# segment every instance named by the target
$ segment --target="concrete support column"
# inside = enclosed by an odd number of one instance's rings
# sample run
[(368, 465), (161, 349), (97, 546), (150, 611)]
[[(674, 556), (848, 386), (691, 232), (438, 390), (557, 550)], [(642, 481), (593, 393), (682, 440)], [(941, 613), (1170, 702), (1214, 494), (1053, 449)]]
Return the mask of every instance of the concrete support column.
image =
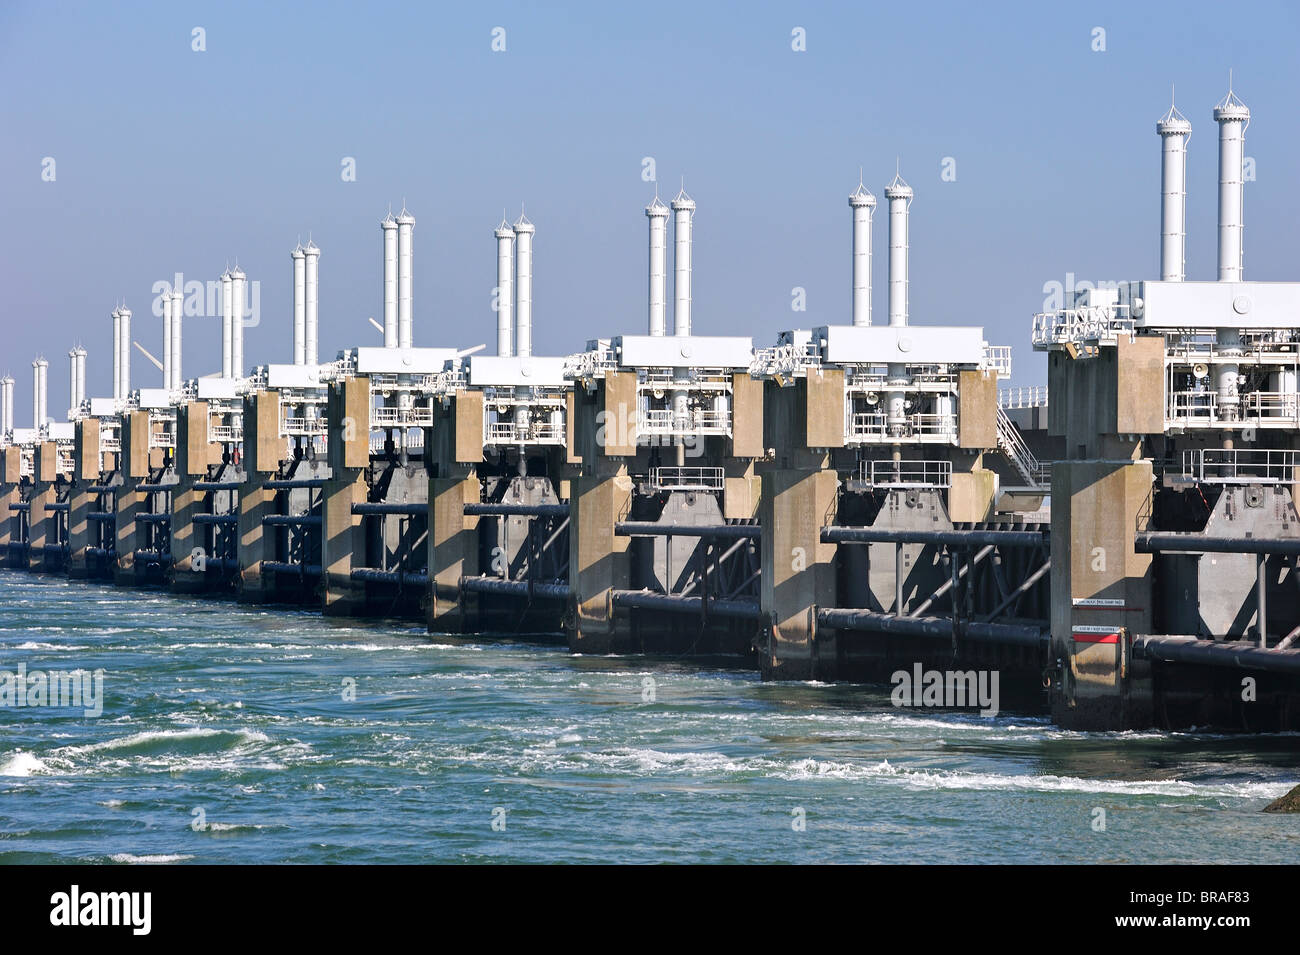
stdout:
[(28, 569), (35, 571), (48, 571), (58, 566), (58, 560), (52, 556), (47, 559), (45, 545), (57, 543), (56, 522), (58, 518), (57, 513), (46, 513), (46, 505), (54, 503), (56, 499), (55, 486), (57, 475), (57, 446), (53, 441), (37, 443), (33, 461), (33, 482), (29, 497), (29, 530)]
[(480, 482), (471, 470), (465, 477), (434, 478), (430, 480), (429, 529), (429, 553), (428, 566), (432, 589), (428, 627), (433, 632), (460, 632), (472, 629), (475, 616), (475, 595), (461, 592), (457, 583), (462, 576), (476, 576), (480, 573), (479, 556), (478, 517), (464, 514), (464, 504), (479, 503), (481, 492)]
[(819, 631), (815, 616), (820, 607), (834, 607), (836, 594), (835, 545), (820, 543), (821, 528), (833, 520), (839, 478), (826, 460), (820, 470), (772, 470), (763, 474), (759, 514), (763, 531), (761, 606), (769, 627), (767, 651), (761, 663), (765, 679), (809, 679), (833, 674), (836, 661), (835, 631)]
[(204, 538), (200, 527), (194, 523), (194, 516), (200, 512), (204, 493), (194, 489), (195, 482), (207, 476), (209, 463), (220, 448), (209, 443), (209, 415), (207, 401), (194, 401), (178, 409), (174, 468), (178, 483), (171, 489), (170, 550), (172, 558), (171, 590), (190, 594), (204, 590), (207, 582), (206, 561), (210, 556), (202, 546)]
[(627, 619), (618, 617), (612, 604), (612, 590), (630, 587), (630, 538), (614, 535), (614, 524), (629, 511), (634, 484), (622, 465), (615, 472), (574, 478), (571, 483), (570, 566), (571, 608), (570, 649), (576, 652), (610, 652), (625, 648), (630, 639)]
[(368, 486), (364, 478), (369, 461), (369, 409), (371, 397), (368, 377), (360, 376), (331, 384), (328, 397), (327, 413), (329, 440), (328, 457), (332, 477), (323, 488), (323, 522), (321, 538), (323, 591), (323, 613), (338, 615), (356, 614), (364, 611), (366, 586), (351, 579), (352, 568), (365, 565), (366, 543), (362, 517), (352, 513), (352, 504), (366, 502)]
[(99, 483), (101, 475), (100, 432), (99, 419), (85, 418), (76, 422), (75, 432), (73, 484), (69, 494), (69, 508), (67, 519), (69, 552), (67, 566), (68, 575), (73, 578), (86, 578), (90, 572), (87, 551), (93, 529), (87, 514), (93, 510), (98, 510), (100, 497), (89, 492), (89, 487)]
[(997, 482), (995, 472), (979, 466), (972, 466), (969, 471), (953, 471), (947, 497), (948, 516), (952, 523), (988, 521), (992, 515), (996, 498)]
[(148, 480), (150, 461), (149, 437), (150, 427), (148, 411), (134, 411), (123, 417), (121, 428), (121, 450), (120, 454), (122, 483), (116, 491), (115, 536), (116, 559), (113, 570), (114, 583), (120, 586), (130, 586), (136, 583), (135, 553), (144, 527), (135, 520), (145, 507), (146, 494), (137, 490), (138, 485)]
[(263, 486), (276, 472), (285, 451), (285, 443), (279, 434), (279, 396), (277, 391), (261, 391), (245, 397), (243, 414), (244, 442), (243, 462), (245, 478), (239, 490), (237, 557), (239, 564), (238, 600), (242, 602), (259, 602), (271, 599), (274, 589), (274, 576), (263, 572), (262, 562), (274, 559), (274, 534), (263, 529), (263, 519), (274, 512), (276, 492)]
[(1153, 471), (1150, 461), (1081, 460), (1055, 463), (1052, 484), (1052, 539), (1055, 544), (1051, 571), (1052, 659), (1061, 662), (1060, 684), (1052, 689), (1053, 720), (1065, 729), (1118, 730), (1142, 728), (1152, 724), (1153, 690), (1149, 664), (1132, 661), (1127, 640), (1132, 634), (1152, 632), (1152, 556), (1135, 552), (1133, 534), (1149, 529)]
[(11, 445), (0, 449), (0, 566), (9, 567), (17, 566), (10, 559), (10, 544), (18, 539), (17, 522), (20, 518), (20, 513), (11, 510), (11, 506), (21, 501), (21, 448)]

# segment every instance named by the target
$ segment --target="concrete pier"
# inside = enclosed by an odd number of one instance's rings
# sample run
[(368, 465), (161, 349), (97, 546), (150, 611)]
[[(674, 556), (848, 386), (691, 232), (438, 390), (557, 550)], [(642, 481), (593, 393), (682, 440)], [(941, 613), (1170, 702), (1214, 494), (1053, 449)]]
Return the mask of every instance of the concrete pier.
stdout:
[(276, 474), (284, 454), (284, 443), (279, 434), (279, 394), (268, 390), (246, 396), (243, 409), (244, 451), (242, 463), (245, 478), (238, 491), (238, 550), (239, 572), (236, 594), (241, 602), (263, 602), (273, 597), (274, 580), (262, 565), (275, 559), (274, 537), (264, 526), (264, 520), (275, 512), (276, 492), (264, 486)]
[(328, 615), (347, 615), (359, 613), (365, 605), (366, 585), (352, 577), (353, 568), (361, 565), (367, 551), (361, 516), (354, 512), (354, 506), (366, 502), (368, 489), (364, 474), (370, 463), (368, 437), (370, 388), (368, 378), (357, 377), (330, 384), (326, 417), (330, 425), (328, 440), (328, 458), (331, 476), (323, 488), (321, 548), (322, 584), (322, 611)]

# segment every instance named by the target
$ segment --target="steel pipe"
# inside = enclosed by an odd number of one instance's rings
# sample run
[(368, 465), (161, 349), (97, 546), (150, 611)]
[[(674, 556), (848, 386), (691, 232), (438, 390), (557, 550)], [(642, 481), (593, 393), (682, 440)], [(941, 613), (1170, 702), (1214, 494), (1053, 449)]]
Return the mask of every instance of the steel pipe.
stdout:
[[(830, 628), (943, 639), (951, 639), (954, 633), (954, 620), (943, 617), (914, 617), (882, 613), (861, 609), (822, 609), (817, 612), (818, 624)], [(955, 623), (958, 638), (1036, 648), (1046, 648), (1051, 640), (1048, 628), (1029, 625), (999, 624), (961, 620)]]

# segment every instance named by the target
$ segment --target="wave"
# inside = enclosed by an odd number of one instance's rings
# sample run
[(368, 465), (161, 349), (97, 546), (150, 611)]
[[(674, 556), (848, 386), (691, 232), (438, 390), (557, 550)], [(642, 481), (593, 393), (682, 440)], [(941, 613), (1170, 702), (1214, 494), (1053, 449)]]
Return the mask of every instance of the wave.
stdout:
[(123, 864), (167, 864), (192, 860), (194, 855), (177, 854), (134, 855), (130, 853), (118, 853), (110, 856), (111, 861)]
[(17, 777), (29, 777), (36, 774), (42, 774), (49, 771), (49, 766), (41, 759), (34, 754), (22, 751), (17, 751), (0, 763), (0, 776)]

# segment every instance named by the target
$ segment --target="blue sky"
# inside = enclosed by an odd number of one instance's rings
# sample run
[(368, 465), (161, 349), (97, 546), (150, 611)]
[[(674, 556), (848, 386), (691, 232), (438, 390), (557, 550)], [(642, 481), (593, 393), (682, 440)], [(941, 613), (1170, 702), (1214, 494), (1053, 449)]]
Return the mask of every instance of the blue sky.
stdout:
[[(415, 344), (469, 346), (494, 339), (495, 224), (524, 207), (535, 226), (534, 351), (566, 355), (590, 338), (645, 329), (647, 156), (654, 157), (661, 192), (671, 197), (683, 176), (695, 200), (694, 327), (699, 334), (747, 334), (766, 344), (782, 329), (850, 320), (849, 191), (863, 178), (879, 199), (898, 162), (916, 192), (911, 221), (911, 311), (914, 324), (983, 324), (990, 342), (1015, 346), (1017, 384), (1043, 381), (1043, 360), (1029, 349), (1028, 328), (1048, 282), (1154, 277), (1158, 250), (1159, 141), (1153, 129), (1176, 82), (1178, 104), (1195, 126), (1189, 149), (1188, 278), (1215, 277), (1216, 130), (1210, 114), (1235, 68), (1235, 88), (1255, 114), (1246, 140), (1258, 177), (1246, 187), (1246, 278), (1300, 279), (1292, 224), (1298, 221), (1300, 14), (1289, 4), (744, 4), (316, 4), (5, 4), (1, 6), (0, 272), (7, 292), (0, 320), (0, 367), (17, 378), (15, 423), (29, 424), (31, 360), (40, 351), (51, 359), (50, 409), (62, 419), (70, 345), (86, 343), (91, 394), (111, 391), (111, 308), (123, 297), (136, 313), (135, 339), (159, 354), (162, 320), (148, 316), (153, 282), (173, 277), (212, 280), (234, 259), (261, 287), (261, 323), (245, 335), (248, 363), (290, 361), (291, 248), (310, 233), (321, 254), (321, 355), (380, 340), (365, 318), (380, 315), (380, 217), (404, 200), (415, 215)], [(219, 370), (219, 320), (186, 320), (186, 377)], [(886, 221), (875, 218), (874, 308), (885, 317)], [(160, 385), (161, 374), (135, 356), (134, 385)], [(807, 312), (791, 311), (793, 287), (807, 289)], [(356, 182), (341, 180), (343, 157), (356, 159)], [(492, 29), (505, 28), (506, 52), (492, 52)], [(55, 158), (56, 181), (41, 181), (43, 158)], [(192, 28), (206, 30), (206, 51), (192, 51)], [(945, 156), (955, 160), (956, 181), (940, 181)], [(806, 51), (791, 50), (794, 28), (806, 31)], [(1092, 50), (1094, 27), (1105, 29), (1105, 52)]]

